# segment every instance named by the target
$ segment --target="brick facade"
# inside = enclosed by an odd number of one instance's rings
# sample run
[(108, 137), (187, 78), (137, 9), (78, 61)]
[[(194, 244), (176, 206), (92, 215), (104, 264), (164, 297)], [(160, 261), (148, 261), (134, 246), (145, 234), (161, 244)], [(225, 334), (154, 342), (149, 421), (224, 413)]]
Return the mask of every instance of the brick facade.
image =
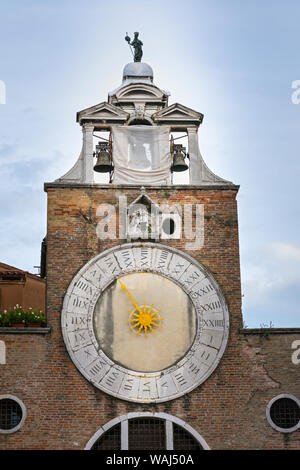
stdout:
[[(91, 385), (78, 371), (70, 359), (63, 341), (60, 324), (60, 315), (64, 296), (69, 283), (80, 268), (100, 252), (127, 240), (99, 240), (96, 234), (97, 217), (96, 212), (98, 205), (107, 203), (118, 206), (118, 195), (127, 195), (129, 205), (140, 195), (140, 187), (88, 185), (66, 185), (51, 183), (46, 185), (48, 196), (47, 261), (47, 323), (51, 331), (45, 334), (6, 334), (0, 331), (0, 339), (6, 343), (7, 359), (6, 364), (1, 366), (1, 393), (14, 395), (23, 401), (28, 411), (24, 426), (15, 433), (7, 435), (0, 434), (0, 449), (83, 449), (88, 441), (99, 428), (112, 419), (130, 412), (146, 411), (167, 413), (182, 419), (195, 429), (205, 440), (211, 449), (300, 449), (300, 433), (283, 434), (273, 429), (266, 420), (266, 406), (273, 397), (287, 392), (299, 398), (300, 380), (300, 366), (291, 363), (292, 341), (300, 338), (300, 330), (257, 332), (242, 330), (241, 296), (237, 208), (236, 198), (238, 186), (216, 187), (175, 186), (162, 188), (146, 187), (147, 194), (156, 204), (204, 204), (205, 235), (203, 250), (187, 252), (209, 269), (223, 290), (230, 312), (230, 333), (227, 348), (216, 370), (202, 385), (180, 398), (159, 404), (139, 404), (126, 402), (105, 394)], [(160, 241), (185, 252), (185, 239)]]

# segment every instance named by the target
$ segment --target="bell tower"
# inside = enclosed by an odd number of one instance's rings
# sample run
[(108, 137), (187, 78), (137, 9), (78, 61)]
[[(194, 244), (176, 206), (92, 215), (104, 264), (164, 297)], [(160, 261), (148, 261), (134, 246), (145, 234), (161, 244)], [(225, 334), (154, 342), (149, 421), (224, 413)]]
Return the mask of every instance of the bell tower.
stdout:
[[(152, 67), (142, 62), (132, 62), (124, 66), (121, 85), (109, 93), (107, 101), (82, 110), (77, 113), (77, 121), (82, 128), (83, 136), (82, 150), (77, 161), (71, 170), (56, 181), (60, 183), (94, 183), (94, 171), (102, 173), (110, 173), (109, 182), (115, 184), (148, 184), (166, 185), (171, 183), (173, 172), (189, 171), (189, 185), (216, 185), (220, 186), (232, 184), (213, 173), (206, 165), (200, 153), (198, 142), (198, 130), (203, 120), (203, 114), (178, 103), (169, 104), (170, 93), (155, 85)], [(175, 140), (177, 133), (186, 133), (188, 150)], [(94, 165), (93, 155), (98, 159)], [(106, 139), (101, 134), (109, 135)], [(94, 144), (98, 138), (98, 144)]]
[[(84, 401), (75, 396), (73, 405), (84, 403), (84, 423), (79, 424), (86, 436), (93, 436), (97, 428), (127, 413), (146, 413), (149, 419), (168, 414), (182, 417), (195, 433), (205, 427), (211, 437), (215, 432), (205, 416), (198, 417), (199, 402), (210, 403), (220, 375), (229, 367), (242, 321), (236, 196), (239, 187), (213, 173), (205, 163), (199, 150), (198, 133), (204, 115), (177, 102), (169, 104), (170, 93), (155, 85), (153, 67), (139, 60), (141, 53), (138, 49), (134, 61), (124, 66), (121, 86), (108, 93), (107, 100), (78, 112), (77, 121), (82, 129), (82, 148), (78, 159), (67, 173), (51, 183), (44, 183), (48, 195), (47, 264), (47, 298), (48, 322), (52, 329), (53, 359), (68, 368), (68, 384), (75, 390), (79, 390)], [(190, 177), (187, 184), (174, 184), (174, 174), (185, 172)], [(219, 399), (211, 407), (210, 413), (217, 414), (223, 402)], [(200, 435), (195, 445), (208, 448)], [(141, 41), (136, 43), (129, 38), (128, 43), (139, 49)], [(122, 449), (130, 447), (125, 438), (120, 445)], [(167, 426), (175, 432), (170, 417)], [(96, 181), (98, 174), (107, 181)]]
[(158, 456), (166, 459), (165, 450), (174, 451), (167, 463), (202, 462), (204, 456), (189, 451), (215, 449), (298, 449), (300, 420), (299, 383), (299, 328), (248, 329), (242, 327), (237, 201), (238, 186), (214, 174), (203, 160), (197, 139), (204, 119), (202, 114), (179, 103), (170, 103), (170, 93), (155, 85), (153, 69), (143, 61), (142, 39), (135, 32), (133, 40), (127, 34), (125, 39), (132, 48), (133, 61), (124, 67), (121, 85), (108, 94), (107, 100), (78, 112), (77, 121), (82, 129), (82, 148), (78, 159), (65, 175), (44, 185), (47, 196), (47, 235), (43, 243), (43, 272), (46, 276), (46, 324), (40, 327), (21, 324), (22, 329), (4, 321), (11, 317), (3, 314), (0, 329), (1, 392), (0, 397), (0, 449), (90, 450), (111, 451), (97, 455), (97, 459), (109, 463), (125, 463), (119, 450), (129, 450), (130, 461), (139, 464), (139, 450), (146, 450), (144, 462)]

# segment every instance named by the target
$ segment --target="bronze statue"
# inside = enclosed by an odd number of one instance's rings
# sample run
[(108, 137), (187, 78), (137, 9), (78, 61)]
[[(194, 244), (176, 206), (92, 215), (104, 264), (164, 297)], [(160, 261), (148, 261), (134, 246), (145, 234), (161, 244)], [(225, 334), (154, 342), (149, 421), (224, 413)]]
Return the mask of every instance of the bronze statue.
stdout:
[(131, 47), (132, 45), (134, 49), (134, 62), (141, 62), (142, 57), (143, 53), (142, 49), (143, 43), (138, 39), (139, 33), (140, 32), (135, 32), (134, 34), (134, 38), (132, 42), (130, 42), (131, 40), (127, 33), (126, 33), (125, 39)]

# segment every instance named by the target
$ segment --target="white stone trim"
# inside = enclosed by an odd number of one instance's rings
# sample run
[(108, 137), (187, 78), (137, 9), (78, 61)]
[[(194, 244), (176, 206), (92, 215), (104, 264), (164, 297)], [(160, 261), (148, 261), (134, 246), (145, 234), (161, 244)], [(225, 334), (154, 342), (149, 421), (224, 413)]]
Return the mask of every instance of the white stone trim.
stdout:
[(18, 425), (11, 429), (6, 430), (2, 429), (0, 429), (0, 434), (10, 434), (15, 432), (19, 430), (23, 425), (25, 421), (27, 415), (26, 408), (23, 402), (17, 397), (13, 395), (9, 394), (2, 394), (4, 395), (0, 395), (0, 400), (6, 399), (10, 399), (18, 403), (21, 408), (22, 412), (22, 416), (21, 420), (18, 424)]
[(0, 365), (5, 365), (6, 363), (6, 345), (4, 341), (2, 339), (0, 342)]
[(128, 450), (128, 419), (127, 421), (126, 419), (121, 422), (121, 449), (124, 450)]
[(282, 398), (288, 398), (296, 402), (300, 409), (300, 400), (298, 399), (294, 396), (290, 394), (281, 394), (272, 398), (269, 402), (266, 408), (266, 416), (267, 420), (271, 427), (275, 429), (277, 431), (283, 433), (290, 433), (295, 431), (300, 428), (300, 419), (297, 425), (296, 425), (291, 428), (282, 428), (276, 425), (272, 420), (270, 414), (270, 410), (272, 405), (278, 400)]
[(189, 166), (189, 181), (191, 185), (212, 185), (210, 184), (223, 185), (231, 184), (233, 183), (220, 177), (211, 171), (208, 167), (204, 161), (200, 151), (198, 140), (198, 133), (196, 128), (192, 127), (187, 127), (188, 138)]
[(175, 423), (183, 428), (193, 436), (197, 440), (204, 450), (210, 450), (210, 448), (202, 436), (187, 423), (178, 417), (161, 412), (132, 412), (113, 419), (108, 422), (96, 431), (96, 432), (87, 443), (84, 450), (90, 450), (95, 443), (99, 438), (103, 434), (112, 427), (120, 423), (121, 423), (121, 450), (128, 450), (128, 421), (135, 418), (146, 417), (151, 417), (165, 420), (166, 430), (166, 450), (173, 450), (173, 428), (170, 423)]
[(83, 136), (83, 161), (82, 178), (82, 182), (85, 183), (93, 184), (94, 180), (93, 159), (93, 141), (94, 125), (86, 124), (82, 126)]
[(165, 422), (166, 441), (166, 450), (173, 450), (173, 422), (169, 420), (166, 419)]

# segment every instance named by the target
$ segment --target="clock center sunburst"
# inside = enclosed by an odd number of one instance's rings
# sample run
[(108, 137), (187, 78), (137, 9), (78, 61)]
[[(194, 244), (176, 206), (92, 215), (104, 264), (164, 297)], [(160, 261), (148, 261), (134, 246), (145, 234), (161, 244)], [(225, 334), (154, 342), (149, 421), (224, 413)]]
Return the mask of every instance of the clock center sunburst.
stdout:
[(129, 319), (128, 322), (134, 322), (136, 323), (129, 328), (131, 329), (138, 328), (137, 336), (142, 330), (147, 338), (147, 331), (148, 329), (155, 334), (155, 332), (151, 326), (160, 327), (162, 326), (154, 322), (163, 320), (162, 318), (154, 317), (160, 312), (158, 310), (152, 313), (151, 312), (153, 308), (153, 303), (147, 311), (147, 307), (145, 302), (143, 306), (138, 305), (128, 290), (125, 284), (118, 278), (117, 279), (120, 284), (123, 291), (125, 291), (128, 296), (137, 310), (135, 312), (131, 311), (128, 312), (136, 317)]
[(155, 334), (156, 333), (153, 327), (158, 328), (156, 327), (162, 328), (162, 326), (158, 323), (164, 319), (156, 316), (161, 311), (153, 309), (153, 303), (150, 307), (144, 303), (144, 306), (139, 305), (139, 308), (134, 311), (128, 311), (135, 318), (131, 318), (126, 321), (134, 323), (130, 327), (131, 330), (137, 330), (136, 335), (139, 335), (142, 331), (147, 338), (147, 330)]

